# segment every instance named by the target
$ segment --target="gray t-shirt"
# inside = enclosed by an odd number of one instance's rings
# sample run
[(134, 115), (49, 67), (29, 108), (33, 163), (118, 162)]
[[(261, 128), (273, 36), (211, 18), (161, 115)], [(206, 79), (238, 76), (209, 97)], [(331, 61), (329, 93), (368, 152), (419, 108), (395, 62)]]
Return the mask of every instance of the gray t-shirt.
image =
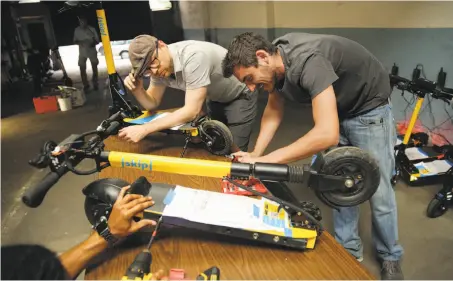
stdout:
[(318, 94), (332, 84), (336, 95), (338, 112), (341, 119), (359, 115), (386, 103), (391, 93), (389, 75), (377, 58), (361, 45), (349, 39), (333, 35), (312, 34), (304, 33), (290, 33), (277, 39), (273, 42), (280, 50), (285, 68), (285, 79), (278, 87), (279, 91), (288, 99), (300, 102), (309, 102)]
[(228, 103), (236, 98), (246, 89), (246, 85), (233, 76), (229, 78), (224, 77), (222, 71), (222, 61), (228, 51), (221, 46), (208, 42), (191, 40), (187, 40), (167, 45), (173, 60), (175, 74), (173, 78), (159, 78), (151, 77), (151, 84), (163, 84), (169, 87), (179, 89), (184, 91), (207, 86), (207, 100)]

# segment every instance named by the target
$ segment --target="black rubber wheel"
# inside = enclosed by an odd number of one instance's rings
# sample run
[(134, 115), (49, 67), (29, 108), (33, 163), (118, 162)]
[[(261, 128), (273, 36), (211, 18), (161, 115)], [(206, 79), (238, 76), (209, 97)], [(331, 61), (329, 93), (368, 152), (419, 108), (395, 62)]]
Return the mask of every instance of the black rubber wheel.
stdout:
[(444, 202), (436, 198), (433, 198), (429, 204), (427, 208), (427, 216), (430, 218), (436, 218), (441, 216), (447, 212), (448, 208)]
[(221, 122), (216, 120), (210, 120), (203, 122), (202, 126), (204, 133), (214, 140), (213, 143), (206, 143), (208, 150), (212, 153), (216, 155), (221, 155), (221, 156), (229, 154), (231, 151), (233, 143), (233, 137), (231, 132), (227, 126)]
[(355, 186), (345, 191), (332, 191), (324, 192), (316, 191), (316, 195), (329, 206), (334, 207), (349, 207), (358, 205), (370, 199), (376, 191), (380, 182), (380, 172), (379, 167), (375, 159), (368, 153), (363, 150), (356, 147), (340, 147), (330, 150), (324, 157), (324, 163), (321, 169), (321, 172), (328, 175), (338, 175), (349, 176), (353, 178), (355, 182)]
[(392, 186), (395, 186), (397, 183), (397, 177), (395, 174), (393, 177), (392, 175), (391, 182)]
[(130, 183), (121, 179), (109, 178), (104, 178), (93, 182), (88, 185), (84, 188), (83, 193), (86, 195), (84, 204), (85, 214), (87, 218), (91, 225), (95, 225), (99, 218), (104, 215), (108, 218), (118, 195), (122, 187), (129, 185)]
[(128, 59), (129, 58), (129, 54), (128, 51), (122, 51), (120, 54), (121, 59)]

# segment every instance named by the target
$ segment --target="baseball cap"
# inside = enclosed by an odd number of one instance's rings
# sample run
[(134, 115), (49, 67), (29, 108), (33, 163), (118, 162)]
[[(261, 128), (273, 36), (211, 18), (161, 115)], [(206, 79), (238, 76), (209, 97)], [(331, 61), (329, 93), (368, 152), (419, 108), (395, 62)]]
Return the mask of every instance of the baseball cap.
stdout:
[(143, 76), (150, 62), (152, 55), (156, 49), (157, 45), (157, 38), (149, 35), (139, 35), (133, 39), (129, 46), (129, 57), (131, 62), (132, 68), (132, 73), (135, 79)]

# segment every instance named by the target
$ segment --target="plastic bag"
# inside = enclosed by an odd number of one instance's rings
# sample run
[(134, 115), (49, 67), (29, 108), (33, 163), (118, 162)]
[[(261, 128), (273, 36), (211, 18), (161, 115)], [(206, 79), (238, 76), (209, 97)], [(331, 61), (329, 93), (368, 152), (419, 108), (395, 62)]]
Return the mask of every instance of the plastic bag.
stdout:
[(433, 131), (429, 133), (430, 139), (433, 145), (439, 146), (450, 145), (449, 141), (453, 143), (453, 132), (452, 134), (453, 128), (446, 128), (444, 129), (436, 129)]
[[(404, 135), (406, 132), (410, 122), (410, 120), (403, 120), (405, 121), (401, 121), (397, 122), (397, 130), (399, 135)], [(419, 120), (417, 120), (412, 130), (411, 134), (425, 132), (426, 134), (426, 130), (422, 124)]]

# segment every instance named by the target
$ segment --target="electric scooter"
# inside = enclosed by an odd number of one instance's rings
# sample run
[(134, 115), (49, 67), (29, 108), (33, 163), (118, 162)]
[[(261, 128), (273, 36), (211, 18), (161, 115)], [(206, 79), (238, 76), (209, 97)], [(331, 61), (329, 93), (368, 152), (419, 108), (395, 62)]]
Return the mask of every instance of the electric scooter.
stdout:
[[(453, 94), (441, 89), (436, 88), (436, 83), (423, 78), (419, 78), (413, 81), (407, 79), (399, 76), (390, 74), (391, 85), (403, 91), (407, 91), (417, 96), (417, 101), (406, 132), (403, 141), (395, 146), (396, 172), (392, 179), (392, 183), (396, 184), (397, 179), (400, 175), (410, 185), (421, 185), (442, 182), (447, 170), (433, 174), (422, 164), (437, 161), (443, 161), (442, 166), (453, 166), (453, 148), (448, 145), (440, 147), (428, 147), (423, 145), (428, 140), (420, 141), (413, 138), (411, 142), (412, 131), (414, 127), (424, 100), (426, 95), (430, 95), (434, 98), (449, 103), (453, 99)], [(417, 158), (408, 158), (408, 149), (413, 150), (422, 156)]]
[[(122, 120), (119, 121), (122, 126), (128, 126), (144, 124), (160, 118), (169, 113), (159, 111), (155, 112), (143, 111), (133, 104), (128, 100), (127, 91), (121, 78), (115, 68), (105, 12), (102, 6), (102, 2), (99, 2), (96, 11), (102, 44), (104, 49), (108, 75), (109, 87), (112, 104), (109, 108), (109, 117), (121, 111)], [(196, 143), (199, 139), (207, 150), (215, 155), (225, 155), (229, 154), (236, 148), (233, 142), (233, 137), (230, 131), (226, 125), (216, 120), (211, 120), (207, 115), (200, 115), (194, 120), (190, 122), (176, 126), (167, 130), (163, 130), (163, 133), (184, 135), (186, 140), (180, 157), (184, 156), (189, 143)], [(64, 3), (64, 7), (59, 10), (59, 14), (65, 12), (71, 9), (85, 9), (90, 7), (95, 3), (91, 2), (68, 1)]]
[[(121, 80), (114, 70), (112, 60), (108, 65), (111, 89), (113, 104), (108, 118), (102, 121), (96, 129), (77, 135), (72, 135), (58, 144), (52, 141), (46, 142), (40, 153), (29, 164), (39, 169), (50, 168), (50, 172), (35, 186), (27, 190), (22, 198), (23, 203), (34, 208), (39, 206), (50, 189), (67, 171), (79, 175), (91, 175), (109, 167), (116, 167), (146, 171), (219, 178), (261, 197), (261, 199), (204, 191), (161, 183), (148, 183), (145, 179), (131, 185), (131, 193), (152, 196), (156, 204), (143, 212), (143, 218), (162, 219), (162, 223), (260, 242), (299, 249), (314, 249), (317, 238), (323, 231), (319, 209), (313, 204), (300, 204), (284, 182), (299, 183), (314, 190), (317, 197), (324, 203), (333, 208), (356, 206), (370, 199), (376, 191), (380, 182), (380, 171), (375, 159), (368, 153), (356, 147), (341, 147), (333, 149), (325, 154), (318, 153), (311, 165), (291, 166), (283, 164), (253, 163), (255, 164), (182, 158), (112, 151), (105, 151), (104, 140), (110, 136), (115, 136), (124, 124), (126, 118), (138, 118), (142, 113), (124, 99), (125, 90)], [(94, 181), (83, 189), (85, 200), (85, 212), (88, 220), (93, 225), (100, 221), (107, 220), (122, 187), (131, 184), (122, 180), (108, 178)], [(237, 222), (213, 221), (207, 214), (215, 214), (214, 217), (230, 217), (232, 208), (240, 199), (243, 208), (238, 217), (250, 219), (241, 225)], [(104, 10), (97, 10), (103, 42), (108, 60), (112, 59), (105, 22)], [(239, 184), (235, 179), (247, 179), (251, 177), (261, 180), (270, 194), (259, 192), (250, 187)], [(188, 195), (192, 195), (192, 206), (203, 207), (189, 217), (184, 209), (173, 210), (182, 203), (188, 201)], [(84, 159), (93, 159), (96, 165), (94, 169), (82, 170), (77, 167)], [(213, 197), (218, 197), (215, 205), (209, 205)]]
[[(376, 191), (380, 181), (380, 172), (377, 164), (370, 154), (358, 148), (345, 146), (333, 149), (324, 154), (319, 152), (312, 163), (301, 166), (292, 166), (284, 164), (256, 163), (252, 164), (226, 161), (217, 161), (121, 152), (104, 150), (104, 139), (118, 134), (122, 113), (118, 112), (102, 122), (96, 129), (79, 135), (72, 135), (58, 144), (52, 141), (48, 141), (37, 156), (28, 163), (37, 168), (50, 168), (50, 172), (35, 186), (26, 191), (21, 200), (29, 207), (38, 207), (52, 186), (68, 172), (80, 175), (90, 175), (112, 167), (127, 169), (138, 169), (148, 173), (159, 172), (223, 179), (262, 198), (258, 199), (235, 195), (204, 191), (161, 183), (146, 184), (138, 187), (131, 187), (133, 193), (152, 196), (156, 204), (144, 211), (143, 218), (158, 219), (163, 216), (166, 224), (184, 227), (289, 247), (304, 249), (314, 248), (316, 237), (322, 233), (321, 217), (320, 210), (314, 204), (300, 203), (284, 182), (298, 183), (303, 187), (311, 188), (323, 203), (333, 208), (356, 206), (370, 199)], [(119, 179), (106, 178), (95, 181), (84, 188), (86, 217), (93, 226), (102, 218), (108, 218), (121, 188), (131, 183)], [(234, 212), (241, 218), (251, 218), (244, 226), (233, 222), (227, 224), (213, 221), (206, 214), (217, 214), (213, 217), (231, 217), (232, 206), (238, 206), (238, 201), (240, 206), (247, 206)], [(260, 180), (270, 193), (261, 193), (249, 187), (238, 183), (236, 179), (246, 180), (252, 177)], [(78, 164), (85, 159), (95, 160), (95, 168), (88, 170), (79, 169)], [(181, 209), (183, 202), (191, 202), (190, 212)], [(191, 211), (201, 206), (205, 206), (195, 214)], [(214, 198), (216, 203), (209, 204)]]

